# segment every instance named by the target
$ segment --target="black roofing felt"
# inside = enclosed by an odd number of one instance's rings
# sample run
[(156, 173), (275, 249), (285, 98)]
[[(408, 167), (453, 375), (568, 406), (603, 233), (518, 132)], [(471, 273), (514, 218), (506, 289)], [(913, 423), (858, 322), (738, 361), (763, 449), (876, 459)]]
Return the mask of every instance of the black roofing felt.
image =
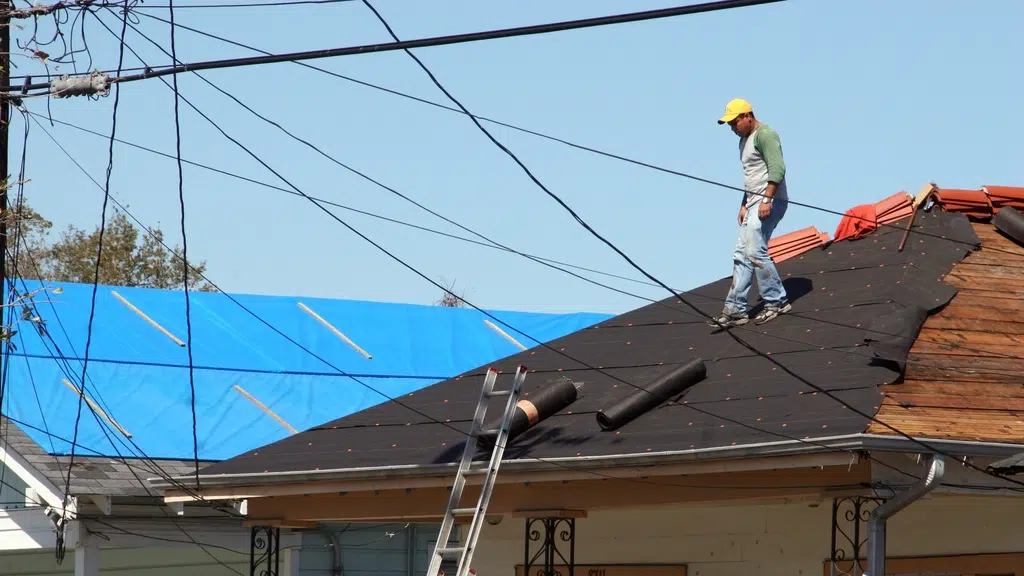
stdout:
[(994, 473), (1004, 475), (1012, 475), (1019, 474), (1024, 471), (1024, 453), (1020, 453), (1005, 459), (995, 462), (987, 466), (987, 470)]
[[(492, 364), (502, 372), (497, 387), (508, 388), (518, 364), (530, 369), (524, 385), (525, 392), (566, 377), (582, 385), (580, 399), (560, 413), (538, 424), (507, 446), (505, 459), (614, 455), (705, 448), (861, 433), (867, 428), (867, 420), (788, 375), (767, 360), (747, 350), (670, 297), (548, 343), (556, 352), (539, 346)], [(918, 213), (914, 229), (948, 239), (911, 234), (903, 251), (897, 251), (904, 231), (886, 227), (863, 239), (837, 242), (805, 253), (777, 265), (793, 301), (794, 311), (763, 326), (748, 325), (732, 331), (791, 370), (866, 413), (875, 414), (881, 401), (880, 384), (894, 382), (928, 312), (945, 305), (957, 293), (941, 277), (980, 243), (964, 215)], [(384, 403), (209, 467), (203, 475), (435, 464), (458, 460), (487, 365), (397, 399), (429, 418), (394, 402)], [(708, 375), (677, 402), (663, 404), (612, 433), (600, 430), (595, 414), (671, 369), (696, 357), (705, 359)], [(710, 315), (719, 312), (731, 279), (727, 278), (685, 293), (684, 297)], [(505, 401), (497, 398), (488, 408), (489, 421), (500, 417)], [(759, 301), (755, 283), (749, 302)], [(431, 420), (448, 423), (461, 433)], [(581, 361), (602, 370), (588, 369)], [(904, 229), (907, 220), (895, 224)]]

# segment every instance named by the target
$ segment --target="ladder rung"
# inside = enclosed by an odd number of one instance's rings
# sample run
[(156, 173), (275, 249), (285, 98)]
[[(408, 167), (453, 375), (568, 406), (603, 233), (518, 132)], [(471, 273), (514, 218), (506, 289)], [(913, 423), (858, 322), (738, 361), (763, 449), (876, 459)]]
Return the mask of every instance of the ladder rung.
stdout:
[(487, 394), (487, 397), (502, 397), (511, 395), (512, 391), (510, 390), (493, 390)]
[(474, 507), (475, 508), (457, 508), (452, 510), (452, 514), (458, 516), (472, 515), (477, 512), (478, 508)]
[(492, 435), (496, 436), (500, 433), (498, 429), (485, 429), (483, 430), (482, 430), (478, 433), (479, 435), (488, 436)]
[(451, 556), (453, 555), (462, 554), (466, 547), (454, 547), (452, 548), (442, 548), (437, 550), (438, 553), (443, 556), (447, 555)]

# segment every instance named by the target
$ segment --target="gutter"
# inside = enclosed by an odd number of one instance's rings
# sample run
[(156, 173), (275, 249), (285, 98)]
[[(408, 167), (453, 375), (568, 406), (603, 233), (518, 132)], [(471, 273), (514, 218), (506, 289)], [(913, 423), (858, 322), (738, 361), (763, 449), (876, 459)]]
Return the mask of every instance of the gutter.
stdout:
[[(577, 457), (527, 458), (503, 461), (502, 470), (525, 472), (577, 469), (589, 470), (610, 467), (639, 467), (681, 463), (791, 455), (823, 453), (861, 449), (860, 433), (812, 439), (815, 442), (789, 440), (734, 446), (726, 446), (676, 451)], [(357, 468), (226, 474), (199, 474), (203, 488), (220, 487), (264, 486), (270, 484), (281, 484), (357, 480), (376, 480), (388, 478), (405, 478), (433, 476), (448, 476), (454, 473), (459, 463), (435, 465), (401, 465)], [(164, 478), (148, 478), (147, 483), (158, 489), (179, 489), (183, 485), (194, 488), (195, 474)], [(486, 468), (486, 462), (479, 462), (474, 468)]]
[(918, 500), (939, 486), (945, 470), (944, 456), (934, 455), (931, 459), (931, 463), (927, 475), (912, 487), (889, 500), (872, 511), (868, 521), (868, 569), (863, 576), (885, 576), (886, 542), (886, 524), (887, 520), (914, 502)]
[[(528, 458), (502, 461), (502, 470), (528, 472), (575, 469), (593, 470), (608, 467), (639, 467), (696, 462), (861, 450), (874, 451), (922, 453), (921, 445), (900, 436), (861, 433), (814, 438), (804, 441), (785, 440), (736, 446), (726, 446), (687, 450), (581, 457)], [(409, 478), (453, 475), (458, 463), (438, 465), (400, 465), (354, 468), (223, 474), (199, 474), (203, 488), (261, 486), (281, 484)], [(1022, 444), (920, 438), (922, 442), (933, 448), (958, 456), (993, 457), (1007, 457), (1022, 452)], [(163, 478), (148, 478), (147, 482), (156, 489), (175, 490), (185, 486), (195, 489), (195, 474)]]

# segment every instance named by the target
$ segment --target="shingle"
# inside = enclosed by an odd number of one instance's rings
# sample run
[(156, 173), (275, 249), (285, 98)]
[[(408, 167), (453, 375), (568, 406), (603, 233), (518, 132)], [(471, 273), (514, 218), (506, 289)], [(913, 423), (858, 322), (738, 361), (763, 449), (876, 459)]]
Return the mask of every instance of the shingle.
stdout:
[[(148, 477), (161, 476), (165, 473), (151, 463), (141, 459), (128, 459), (131, 465), (106, 457), (75, 455), (71, 480), (71, 492), (78, 495), (146, 495), (150, 493), (144, 485)], [(4, 439), (31, 465), (51, 482), (62, 488), (66, 484), (68, 466), (72, 459), (68, 456), (54, 456), (48, 454), (25, 434), (15, 423), (0, 415), (0, 424), (4, 433)], [(162, 460), (156, 462), (168, 474), (185, 474), (194, 469), (193, 461)], [(209, 462), (200, 461), (200, 467), (209, 466)]]

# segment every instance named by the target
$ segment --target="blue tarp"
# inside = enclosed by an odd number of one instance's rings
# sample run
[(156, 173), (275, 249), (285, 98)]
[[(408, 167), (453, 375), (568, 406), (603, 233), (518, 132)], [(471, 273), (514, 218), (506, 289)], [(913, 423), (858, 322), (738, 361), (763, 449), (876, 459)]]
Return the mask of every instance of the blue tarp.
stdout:
[[(221, 460), (281, 439), (290, 432), (235, 389), (236, 384), (300, 431), (388, 400), (342, 372), (394, 398), (520, 351), (517, 347), (484, 323), (488, 316), (472, 309), (346, 300), (192, 292), (190, 297), (199, 458)], [(187, 350), (116, 298), (117, 293), (181, 341), (186, 341), (184, 292), (100, 285), (98, 289), (85, 392), (133, 438), (128, 440), (83, 404), (76, 453), (189, 459), (193, 456), (191, 405)], [(45, 449), (57, 454), (69, 453), (79, 398), (61, 379), (80, 384), (92, 289), (88, 284), (46, 283), (48, 290), (36, 296), (37, 311), (45, 320), (49, 337), (40, 336), (28, 321), (18, 323), (3, 410)], [(489, 311), (506, 323), (545, 342), (605, 320), (610, 315), (589, 313), (559, 314)], [(372, 356), (368, 359), (299, 306), (300, 301)], [(494, 323), (529, 348), (537, 343), (499, 323)], [(39, 282), (27, 281), (28, 291), (41, 287)]]

